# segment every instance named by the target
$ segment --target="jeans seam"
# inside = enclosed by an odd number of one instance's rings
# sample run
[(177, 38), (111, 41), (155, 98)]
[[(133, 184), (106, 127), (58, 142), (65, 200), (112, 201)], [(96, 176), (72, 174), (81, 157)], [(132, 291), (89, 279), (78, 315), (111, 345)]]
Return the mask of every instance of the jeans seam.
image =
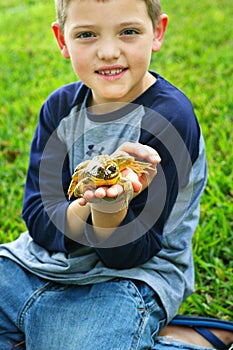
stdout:
[(153, 302), (154, 303), (150, 303), (146, 302), (144, 298), (142, 293), (140, 291), (137, 286), (138, 285), (133, 282), (135, 281), (128, 281), (133, 285), (135, 289), (137, 294), (143, 303), (144, 305), (145, 311), (147, 311), (149, 315), (150, 314), (151, 314), (157, 310), (160, 310), (158, 309), (163, 308), (163, 306), (157, 294), (154, 291)]
[[(161, 302), (159, 297), (155, 292), (153, 297), (153, 303), (147, 303), (143, 296), (136, 283), (135, 285), (134, 281), (129, 281), (131, 285), (133, 285), (136, 293), (138, 297), (140, 297), (142, 304), (143, 302), (143, 307), (141, 308), (139, 307), (137, 308), (140, 313), (140, 321), (137, 329), (133, 338), (130, 350), (134, 350), (138, 349), (138, 346), (140, 346), (141, 339), (149, 321), (151, 315), (157, 311), (164, 310)], [(153, 342), (155, 341), (155, 337), (164, 326), (166, 322), (166, 318), (162, 318), (158, 321), (158, 323), (157, 327), (151, 335), (151, 341)], [(164, 317), (165, 317), (165, 310), (164, 312)]]
[(24, 318), (27, 312), (38, 298), (40, 296), (50, 287), (51, 283), (52, 282), (48, 282), (42, 287), (38, 287), (30, 296), (26, 301), (23, 306), (18, 316), (17, 325), (20, 330), (24, 332)]
[(122, 280), (123, 282), (121, 285), (127, 292), (129, 296), (133, 301), (135, 304), (138, 314), (139, 319), (138, 320), (137, 325), (137, 329), (135, 326), (135, 331), (132, 340), (130, 348), (130, 350), (137, 350), (140, 343), (141, 338), (148, 322), (150, 315), (146, 307), (145, 302), (139, 290), (133, 281), (129, 280)]
[(126, 290), (128, 294), (140, 312), (145, 310), (146, 312), (146, 307), (145, 302), (140, 292), (134, 283), (130, 280), (121, 280), (128, 283), (125, 286), (125, 283), (121, 283), (122, 288)]
[(137, 350), (141, 340), (141, 338), (148, 322), (149, 318), (149, 313), (145, 310), (144, 312), (140, 314), (140, 320), (137, 329), (136, 329), (134, 337), (133, 337), (131, 345), (130, 350)]

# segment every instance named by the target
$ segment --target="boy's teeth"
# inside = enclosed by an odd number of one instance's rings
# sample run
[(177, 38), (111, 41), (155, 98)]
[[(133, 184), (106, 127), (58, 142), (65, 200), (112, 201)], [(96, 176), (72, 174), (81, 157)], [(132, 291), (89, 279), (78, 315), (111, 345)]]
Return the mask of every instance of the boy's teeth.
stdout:
[(100, 71), (100, 74), (105, 75), (113, 75), (121, 73), (123, 70), (124, 69), (116, 69), (114, 70), (110, 70)]

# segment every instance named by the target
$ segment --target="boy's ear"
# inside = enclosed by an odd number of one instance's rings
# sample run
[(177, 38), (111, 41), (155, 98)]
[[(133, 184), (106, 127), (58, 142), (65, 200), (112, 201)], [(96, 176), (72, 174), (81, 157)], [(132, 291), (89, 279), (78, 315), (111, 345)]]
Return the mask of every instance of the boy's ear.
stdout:
[(69, 52), (66, 44), (63, 32), (60, 27), (58, 23), (57, 22), (53, 22), (52, 24), (52, 28), (56, 39), (59, 46), (61, 52), (63, 56), (64, 57), (68, 59), (70, 58)]
[(168, 22), (168, 17), (166, 14), (162, 14), (160, 17), (158, 22), (154, 30), (154, 37), (152, 51), (155, 52), (159, 51), (162, 45)]

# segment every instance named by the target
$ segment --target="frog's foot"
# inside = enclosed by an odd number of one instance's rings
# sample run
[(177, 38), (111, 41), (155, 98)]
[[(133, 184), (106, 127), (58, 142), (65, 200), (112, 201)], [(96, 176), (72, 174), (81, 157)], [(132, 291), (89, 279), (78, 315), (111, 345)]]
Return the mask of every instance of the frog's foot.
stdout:
[(78, 182), (78, 183), (74, 189), (74, 191), (73, 192), (75, 197), (79, 198), (84, 197), (85, 192), (89, 190), (90, 190), (94, 191), (97, 187), (95, 183), (95, 182), (90, 179), (86, 178)]

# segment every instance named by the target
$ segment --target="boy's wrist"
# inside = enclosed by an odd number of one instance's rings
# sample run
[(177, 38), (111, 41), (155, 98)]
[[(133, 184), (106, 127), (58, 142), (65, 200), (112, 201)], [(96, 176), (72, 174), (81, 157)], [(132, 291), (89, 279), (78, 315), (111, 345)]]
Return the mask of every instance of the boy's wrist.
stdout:
[(91, 209), (91, 213), (92, 221), (97, 241), (101, 241), (107, 239), (120, 224), (126, 216), (128, 210), (128, 206), (127, 202), (125, 198), (120, 198), (108, 200), (103, 200), (99, 203), (92, 204), (90, 205)]
[(91, 211), (95, 210), (94, 211), (107, 214), (112, 214), (120, 212), (123, 210), (128, 208), (128, 202), (124, 195), (121, 196), (116, 198), (111, 198), (107, 197), (98, 201), (98, 202), (93, 203), (89, 203), (90, 207), (91, 207)]

